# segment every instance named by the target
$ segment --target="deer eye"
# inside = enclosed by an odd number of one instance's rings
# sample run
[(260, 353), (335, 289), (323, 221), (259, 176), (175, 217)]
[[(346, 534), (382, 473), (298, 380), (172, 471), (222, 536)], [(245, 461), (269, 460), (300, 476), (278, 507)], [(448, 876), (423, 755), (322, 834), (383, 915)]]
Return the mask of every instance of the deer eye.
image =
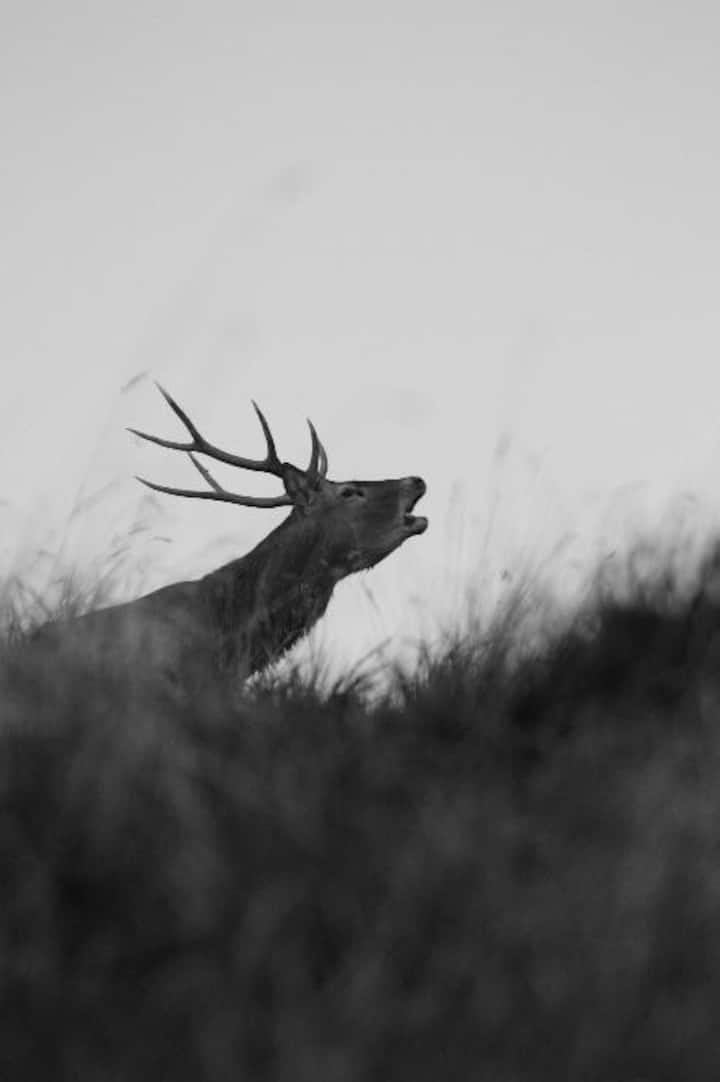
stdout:
[(341, 490), (341, 494), (344, 499), (350, 499), (356, 496), (362, 496), (362, 490), (356, 487), (351, 486), (347, 486)]

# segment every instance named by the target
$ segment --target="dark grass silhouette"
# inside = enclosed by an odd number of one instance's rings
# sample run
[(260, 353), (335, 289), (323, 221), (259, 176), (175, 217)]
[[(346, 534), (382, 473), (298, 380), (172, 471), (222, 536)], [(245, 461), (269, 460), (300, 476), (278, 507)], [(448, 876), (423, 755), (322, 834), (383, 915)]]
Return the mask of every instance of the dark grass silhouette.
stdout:
[[(617, 591), (598, 581), (592, 599), (564, 627), (538, 617), (538, 604), (516, 594), (489, 630), (454, 636), (370, 700), (353, 680), (324, 691), (297, 673), (172, 704), (149, 688), (129, 688), (122, 672), (72, 656), (40, 666), (24, 643), (21, 618), (3, 651), (0, 741), (0, 1077), (5, 1080), (329, 1080), (695, 1080), (720, 1078), (720, 605), (713, 595), (716, 562), (710, 554), (693, 589), (684, 592), (667, 570)], [(529, 607), (542, 634), (522, 634)]]

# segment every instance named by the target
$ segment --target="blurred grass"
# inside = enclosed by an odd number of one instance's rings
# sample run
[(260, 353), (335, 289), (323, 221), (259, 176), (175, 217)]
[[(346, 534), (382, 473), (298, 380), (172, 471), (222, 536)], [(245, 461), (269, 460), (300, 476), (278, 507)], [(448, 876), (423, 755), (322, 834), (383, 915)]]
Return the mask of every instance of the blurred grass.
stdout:
[(639, 575), (629, 560), (622, 585), (599, 577), (584, 607), (560, 623), (548, 602), (518, 588), (488, 627), (470, 622), (369, 698), (356, 675), (332, 685), (287, 671), (179, 704), (75, 656), (40, 666), (24, 637), (33, 618), (13, 594), (3, 601), (7, 634), (0, 661), (0, 1074), (3, 1080), (351, 1080), (707, 1080), (720, 1078), (720, 785), (720, 606), (716, 586), (717, 553), (711, 552), (690, 587), (668, 566)]

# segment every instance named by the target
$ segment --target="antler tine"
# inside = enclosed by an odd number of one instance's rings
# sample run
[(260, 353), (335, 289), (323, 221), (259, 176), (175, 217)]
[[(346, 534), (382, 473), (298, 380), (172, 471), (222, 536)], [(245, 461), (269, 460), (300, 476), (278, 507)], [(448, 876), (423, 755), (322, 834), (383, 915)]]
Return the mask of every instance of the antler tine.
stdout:
[(266, 508), (272, 508), (291, 505), (292, 500), (286, 495), (275, 497), (260, 497), (244, 496), (229, 492), (222, 487), (204, 466), (190, 452), (189, 457), (198, 470), (211, 487), (211, 491), (203, 491), (184, 489), (161, 485), (137, 476), (137, 480), (150, 489), (166, 494), (189, 498), (205, 499), (231, 503), (249, 507)]
[(232, 493), (222, 487), (206, 467), (195, 458), (194, 454), (190, 453), (189, 458), (197, 470), (217, 495), (217, 499), (249, 506), (267, 507), (286, 506), (292, 502), (287, 495), (276, 497), (258, 497), (244, 496)]
[(189, 453), (188, 457), (197, 470), (213, 490), (218, 493), (225, 493), (225, 491), (219, 483), (212, 475), (209, 470), (200, 463), (193, 453)]
[(281, 465), (276, 449), (273, 437), (267, 421), (263, 413), (254, 399), (252, 403), (260, 422), (266, 439), (267, 449), (267, 460), (280, 469)]
[(308, 475), (313, 476), (325, 477), (327, 473), (328, 465), (327, 455), (313, 424), (309, 418), (306, 419), (311, 433), (312, 445), (311, 459), (307, 471)]
[(133, 428), (127, 430), (141, 438), (166, 448), (204, 454), (218, 461), (241, 468), (269, 473), (282, 478), (282, 468), (267, 421), (257, 405), (253, 403), (261, 423), (266, 440), (267, 448), (266, 457), (262, 460), (251, 459), (228, 452), (212, 444), (204, 438), (185, 412), (166, 390), (160, 384), (156, 384), (161, 393), (170, 407), (187, 429), (192, 437), (191, 441), (183, 442), (165, 439)]
[(201, 443), (205, 442), (203, 438), (189, 417), (164, 387), (156, 381), (156, 386), (168, 404), (185, 426), (193, 437), (194, 440)]
[(323, 445), (318, 441), (320, 445), (320, 459), (319, 470), (320, 476), (324, 478), (327, 474), (328, 468), (328, 459)]

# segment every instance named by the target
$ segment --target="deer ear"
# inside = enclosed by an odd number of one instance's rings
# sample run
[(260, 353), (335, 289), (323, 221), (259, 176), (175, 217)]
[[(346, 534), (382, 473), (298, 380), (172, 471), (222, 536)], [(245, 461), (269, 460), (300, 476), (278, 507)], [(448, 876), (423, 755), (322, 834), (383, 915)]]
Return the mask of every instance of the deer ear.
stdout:
[(294, 506), (306, 509), (311, 502), (315, 491), (315, 487), (308, 478), (305, 472), (291, 466), (285, 472), (283, 479), (286, 492)]

